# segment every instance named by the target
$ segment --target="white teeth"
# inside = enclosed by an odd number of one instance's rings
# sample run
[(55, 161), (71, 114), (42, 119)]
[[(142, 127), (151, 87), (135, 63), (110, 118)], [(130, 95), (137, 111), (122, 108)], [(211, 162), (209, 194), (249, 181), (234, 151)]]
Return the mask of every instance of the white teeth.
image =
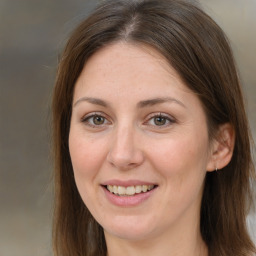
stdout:
[(113, 186), (113, 193), (117, 194), (118, 192), (118, 187), (117, 186)]
[(152, 190), (154, 187), (154, 185), (149, 185), (148, 188), (148, 190)]
[(147, 191), (148, 186), (144, 185), (142, 187), (142, 191), (145, 192)]
[(142, 191), (142, 186), (138, 185), (140, 186), (136, 186), (135, 189), (136, 193), (141, 193)]
[(107, 185), (107, 189), (112, 193), (117, 194), (115, 195), (126, 196), (131, 196), (135, 194), (135, 193), (137, 194), (143, 192), (145, 192), (144, 193), (153, 189), (154, 187), (154, 185), (146, 185), (130, 186), (128, 187), (112, 185)]
[(130, 186), (126, 188), (126, 194), (129, 195), (134, 195), (135, 193), (135, 187), (134, 186)]
[(108, 185), (107, 188), (112, 194), (114, 192), (113, 187), (112, 185)]
[(118, 186), (118, 194), (121, 195), (125, 195), (126, 193), (126, 188), (121, 186)]

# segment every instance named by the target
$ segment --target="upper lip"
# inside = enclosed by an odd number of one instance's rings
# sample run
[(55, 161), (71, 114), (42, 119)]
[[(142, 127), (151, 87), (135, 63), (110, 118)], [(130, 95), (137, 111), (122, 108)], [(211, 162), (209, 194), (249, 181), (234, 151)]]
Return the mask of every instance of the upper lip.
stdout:
[(128, 187), (130, 186), (147, 185), (158, 185), (156, 184), (151, 182), (140, 180), (125, 180), (127, 181), (122, 180), (112, 179), (113, 180), (109, 180), (102, 183), (101, 185), (105, 186), (110, 185), (115, 186), (113, 185), (120, 186)]

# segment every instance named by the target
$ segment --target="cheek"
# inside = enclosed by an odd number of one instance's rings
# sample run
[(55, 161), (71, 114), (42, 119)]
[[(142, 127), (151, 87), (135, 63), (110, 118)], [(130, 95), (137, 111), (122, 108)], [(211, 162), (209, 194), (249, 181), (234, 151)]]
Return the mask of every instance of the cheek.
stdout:
[(69, 147), (70, 153), (74, 174), (75, 182), (78, 190), (83, 201), (87, 206), (90, 209), (94, 210), (94, 204), (97, 199), (95, 196), (95, 189), (98, 189), (97, 175), (101, 167), (102, 163), (103, 156), (102, 147), (97, 143), (92, 141), (92, 139), (87, 137), (83, 134), (76, 133), (71, 129), (69, 140)]
[(174, 139), (166, 140), (162, 142), (161, 147), (157, 146), (151, 148), (154, 150), (150, 153), (155, 156), (150, 159), (154, 159), (152, 163), (159, 172), (165, 177), (166, 177), (167, 181), (172, 183), (177, 189), (185, 186), (189, 188), (191, 186), (196, 185), (200, 185), (198, 183), (203, 181), (206, 172), (207, 158), (207, 148), (208, 144), (207, 140), (207, 136), (199, 140), (198, 140), (196, 136), (181, 136)]
[[(206, 154), (207, 144), (203, 143), (198, 143), (193, 139), (187, 139), (183, 137), (183, 139), (177, 139), (163, 145), (160, 149), (155, 151), (155, 155), (154, 168), (158, 170), (159, 174), (164, 177), (163, 182), (165, 193), (163, 193), (163, 197), (165, 197), (165, 201), (167, 202), (165, 211), (173, 214), (175, 219), (175, 215), (185, 211), (193, 205), (200, 205), (206, 171), (206, 162), (207, 156)], [(178, 211), (173, 211), (174, 208)]]
[(95, 178), (102, 165), (104, 161), (105, 155), (104, 148), (101, 142), (101, 145), (92, 139), (82, 134), (77, 133), (71, 129), (69, 139), (69, 146), (70, 154), (74, 172), (75, 178), (78, 187), (79, 189), (80, 184), (93, 183), (95, 182)]

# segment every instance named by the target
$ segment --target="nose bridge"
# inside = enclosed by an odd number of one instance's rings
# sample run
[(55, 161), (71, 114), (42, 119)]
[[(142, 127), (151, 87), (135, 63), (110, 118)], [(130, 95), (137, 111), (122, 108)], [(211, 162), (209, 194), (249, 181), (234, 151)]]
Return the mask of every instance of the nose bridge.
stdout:
[(120, 127), (117, 127), (115, 137), (115, 145), (118, 149), (120, 146), (120, 150), (124, 149), (125, 150), (132, 146), (133, 142), (134, 132), (132, 127), (128, 124), (123, 124), (125, 125), (120, 125)]
[(108, 159), (111, 163), (113, 165), (119, 168), (130, 168), (139, 165), (143, 160), (143, 154), (140, 148), (139, 148), (136, 140), (137, 134), (136, 128), (131, 124), (127, 123), (118, 124), (113, 134), (111, 145), (109, 152)]

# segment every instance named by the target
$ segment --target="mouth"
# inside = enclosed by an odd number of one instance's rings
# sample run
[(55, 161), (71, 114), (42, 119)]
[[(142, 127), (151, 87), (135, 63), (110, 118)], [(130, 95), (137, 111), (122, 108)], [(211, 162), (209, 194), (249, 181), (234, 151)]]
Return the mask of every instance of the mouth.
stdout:
[(111, 193), (121, 197), (133, 196), (149, 192), (157, 187), (157, 185), (137, 185), (125, 187), (126, 186), (110, 185), (109, 185), (102, 186)]

